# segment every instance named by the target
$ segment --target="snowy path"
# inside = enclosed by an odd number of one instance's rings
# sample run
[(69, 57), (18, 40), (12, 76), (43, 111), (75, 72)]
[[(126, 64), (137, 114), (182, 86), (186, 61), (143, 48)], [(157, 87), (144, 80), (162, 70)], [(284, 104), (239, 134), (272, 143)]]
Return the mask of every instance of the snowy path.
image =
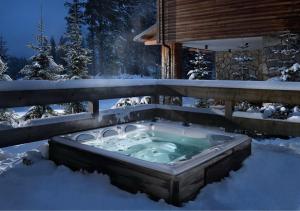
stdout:
[[(109, 180), (106, 176), (97, 174), (88, 174), (80, 172), (73, 172), (66, 167), (54, 165), (51, 161), (39, 159), (31, 166), (26, 166), (21, 163), (13, 165), (12, 168), (7, 168), (0, 176), (0, 209), (123, 209), (143, 209), (147, 210), (152, 209), (179, 209), (161, 202), (155, 202), (150, 200), (143, 194), (134, 195), (120, 190), (114, 186), (110, 185)], [(300, 185), (299, 181), (300, 175), (300, 138), (287, 140), (267, 140), (253, 143), (253, 155), (245, 161), (244, 167), (237, 172), (232, 172), (230, 176), (221, 182), (212, 184), (205, 187), (198, 196), (196, 200), (185, 205), (182, 209), (273, 209), (300, 209)], [(7, 159), (19, 158), (23, 156), (22, 152), (36, 147), (42, 143), (28, 145), (15, 147), (3, 149), (2, 153), (0, 153), (0, 167), (10, 161)], [(9, 154), (9, 158), (4, 157)]]

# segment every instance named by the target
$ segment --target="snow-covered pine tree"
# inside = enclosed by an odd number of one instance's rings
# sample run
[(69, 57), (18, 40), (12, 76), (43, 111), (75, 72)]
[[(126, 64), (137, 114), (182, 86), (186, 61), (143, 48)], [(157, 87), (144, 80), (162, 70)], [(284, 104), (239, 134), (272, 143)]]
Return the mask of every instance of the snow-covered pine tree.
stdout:
[(23, 76), (24, 74), (24, 79), (29, 80), (55, 80), (62, 79), (62, 71), (64, 70), (63, 66), (59, 65), (57, 65), (54, 61), (52, 56), (50, 56), (50, 52), (51, 48), (48, 42), (47, 38), (44, 34), (44, 25), (42, 17), (38, 26), (38, 31), (39, 33), (37, 37), (37, 45), (30, 44), (28, 47), (36, 51), (36, 54), (30, 58), (31, 62), (31, 64), (30, 65), (26, 65), (20, 72)]
[(0, 80), (5, 81), (10, 81), (12, 80), (9, 75), (6, 74), (6, 72), (8, 68), (6, 62), (5, 64), (3, 60), (2, 62), (2, 58), (0, 56)]
[(266, 56), (266, 62), (268, 69), (268, 76), (271, 78), (279, 78), (283, 81), (297, 81), (293, 77), (289, 75), (290, 73), (294, 75), (294, 71), (290, 68), (295, 64), (300, 62), (300, 38), (299, 34), (295, 34), (287, 32), (277, 36), (273, 38), (275, 41), (280, 40), (276, 45), (269, 46), (263, 49)]
[(210, 61), (206, 60), (205, 57), (205, 53), (198, 49), (195, 54), (195, 55), (194, 59), (189, 62), (193, 65), (193, 69), (188, 72), (189, 81), (190, 80), (199, 80), (210, 79), (212, 74), (211, 70), (209, 70), (208, 64), (210, 64)]
[(81, 29), (81, 25), (83, 22), (83, 15), (82, 8), (84, 7), (84, 3), (81, 2), (81, 0), (73, 0), (72, 4), (68, 2), (65, 4), (69, 9), (69, 14), (67, 18), (66, 17), (67, 23), (67, 34), (66, 32), (67, 41), (65, 45), (66, 51), (67, 75), (69, 79), (85, 79), (89, 78), (88, 73), (88, 65), (91, 63), (90, 50), (83, 47), (83, 41)]
[(281, 36), (281, 37), (283, 48), (279, 50), (275, 50), (274, 53), (279, 54), (288, 58), (283, 64), (283, 67), (281, 67), (281, 80), (284, 81), (300, 81), (300, 66), (296, 58), (300, 53), (300, 47), (298, 42), (300, 42), (299, 35), (290, 33), (286, 33), (282, 35)]
[(0, 35), (0, 58), (1, 56), (3, 63), (5, 60), (6, 62), (8, 58), (7, 53), (8, 49), (7, 48), (6, 43), (2, 35)]
[[(67, 78), (72, 80), (85, 79), (89, 78), (88, 73), (88, 67), (91, 62), (91, 58), (90, 55), (91, 51), (83, 47), (83, 41), (81, 29), (81, 25), (83, 22), (83, 14), (82, 10), (85, 4), (80, 0), (73, 0), (72, 3), (68, 2), (65, 3), (65, 6), (69, 8), (69, 13), (67, 18), (66, 16), (67, 24), (67, 31), (66, 35), (67, 41), (65, 45), (66, 58), (65, 58), (67, 66)], [(85, 104), (78, 102), (73, 102), (65, 105), (65, 112), (69, 114), (72, 113), (78, 113), (86, 111)]]
[[(29, 47), (35, 51), (36, 51), (36, 54), (30, 58), (31, 64), (24, 67), (20, 72), (24, 77), (25, 80), (57, 80), (63, 78), (62, 73), (64, 69), (61, 65), (57, 65), (54, 61), (52, 56), (50, 56), (50, 52), (51, 48), (48, 42), (47, 38), (44, 34), (44, 24), (43, 19), (41, 14), (41, 19), (38, 28), (38, 35), (36, 39), (37, 41), (37, 45), (30, 44)], [(26, 120), (45, 117), (55, 115), (55, 113), (50, 106), (33, 106), (24, 116), (24, 120)]]
[[(6, 126), (10, 127), (11, 126), (15, 123), (16, 123), (16, 117), (14, 113), (7, 109), (0, 109), (0, 127)], [(9, 75), (6, 74), (7, 66), (7, 64), (3, 62), (1, 56), (0, 58), (0, 81), (10, 81), (12, 80)]]
[(51, 37), (50, 42), (51, 49), (50, 54), (55, 62), (57, 62), (57, 48), (56, 43), (54, 37)]
[[(194, 54), (194, 59), (190, 60), (190, 63), (193, 68), (193, 69), (188, 72), (187, 75), (189, 78), (189, 80), (204, 80), (211, 79), (212, 75), (212, 71), (208, 68), (210, 67), (208, 66), (211, 62), (205, 58), (206, 54), (202, 51), (199, 49), (197, 49), (195, 55)], [(206, 99), (197, 99), (195, 102), (195, 106), (198, 107), (208, 107), (209, 105), (208, 100)]]

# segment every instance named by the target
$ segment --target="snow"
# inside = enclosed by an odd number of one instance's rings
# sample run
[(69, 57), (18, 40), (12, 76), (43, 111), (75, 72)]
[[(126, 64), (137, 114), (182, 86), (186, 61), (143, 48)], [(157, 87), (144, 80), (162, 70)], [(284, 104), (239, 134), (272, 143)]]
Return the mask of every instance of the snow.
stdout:
[(32, 90), (36, 90), (69, 89), (92, 88), (106, 88), (113, 87), (134, 86), (155, 85), (157, 80), (145, 79), (134, 80), (130, 79), (110, 79), (112, 80), (104, 79), (86, 79), (84, 80), (66, 80), (52, 81), (30, 80), (8, 81), (4, 81), (0, 83), (0, 91), (3, 92)]
[[(42, 155), (39, 150), (34, 150), (28, 153), (30, 157), (34, 157), (36, 161), (29, 165), (23, 165), (22, 158), (27, 155), (21, 152), (37, 147), (45, 142), (35, 143), (35, 144), (6, 148), (0, 153), (0, 168), (11, 165), (0, 173), (0, 209), (107, 209), (122, 210), (126, 209), (161, 210), (180, 209), (167, 204), (162, 201), (156, 202), (151, 200), (144, 194), (131, 194), (121, 190), (110, 184), (108, 177), (97, 173), (75, 172), (63, 166), (57, 166)], [(206, 186), (194, 201), (187, 203), (182, 209), (186, 210), (235, 209), (253, 209), (257, 210), (264, 209), (272, 210), (283, 209), (289, 210), (300, 209), (300, 186), (299, 182), (300, 174), (299, 164), (300, 160), (300, 138), (293, 138), (288, 140), (276, 139), (267, 139), (253, 142), (253, 154), (244, 162), (244, 166), (238, 172), (231, 172), (230, 176), (221, 181)], [(46, 147), (42, 147), (41, 151), (45, 152)]]
[(17, 81), (4, 81), (0, 83), (0, 92), (21, 91), (27, 90), (68, 89), (93, 88), (102, 88), (132, 86), (158, 85), (185, 86), (207, 87), (228, 88), (250, 89), (281, 90), (300, 90), (300, 82), (291, 82), (269, 81), (241, 81), (219, 80), (176, 80), (172, 79), (168, 80), (146, 79), (97, 79), (75, 80), (70, 80), (66, 81), (62, 80), (56, 81), (23, 80)]
[(157, 80), (156, 85), (187, 86), (206, 87), (227, 88), (248, 89), (270, 90), (296, 90), (296, 91), (300, 90), (300, 83), (298, 82), (293, 82), (271, 81), (250, 81), (228, 80), (187, 80), (172, 79), (168, 80)]

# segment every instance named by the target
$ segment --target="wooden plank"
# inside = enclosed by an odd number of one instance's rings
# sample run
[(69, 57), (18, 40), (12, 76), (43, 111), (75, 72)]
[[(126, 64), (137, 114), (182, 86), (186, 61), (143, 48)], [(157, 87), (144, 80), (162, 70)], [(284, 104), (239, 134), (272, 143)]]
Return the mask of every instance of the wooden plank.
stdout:
[(21, 91), (10, 91), (0, 92), (0, 99), (7, 99), (0, 101), (0, 108), (11, 107), (19, 107), (33, 105), (40, 105), (55, 104), (72, 102), (91, 101), (102, 99), (110, 99), (126, 97), (145, 96), (154, 94), (155, 86), (140, 85), (142, 86), (130, 86), (116, 87), (86, 88), (55, 90), (43, 90)]
[[(215, 1), (205, 0), (201, 1), (197, 0), (165, 0), (164, 26), (159, 20), (159, 42), (161, 42), (162, 34), (162, 27), (164, 27), (166, 41), (170, 43), (198, 40), (223, 39), (228, 38), (259, 36), (269, 35), (276, 32), (280, 32), (289, 30), (293, 32), (300, 32), (300, 0), (285, 1), (277, 0), (247, 0), (239, 1), (233, 0)], [(161, 4), (159, 4), (158, 16), (158, 20), (162, 19), (162, 11)]]
[(234, 108), (234, 102), (229, 100), (230, 101), (225, 101), (225, 117), (229, 119), (231, 119), (233, 114)]
[[(241, 101), (256, 102), (273, 102), (289, 104), (294, 105), (300, 105), (300, 89), (295, 87), (295, 90), (276, 90), (265, 88), (259, 88), (261, 87), (253, 88), (242, 87), (237, 86), (236, 88), (217, 87), (195, 86), (174, 85), (158, 85), (157, 91), (160, 95), (171, 96), (182, 96), (198, 98), (214, 99), (228, 101), (233, 101), (237, 102)], [(211, 85), (215, 82), (211, 81)], [(246, 82), (241, 82), (242, 84)]]
[(88, 151), (58, 143), (54, 141), (49, 141), (50, 147), (50, 159), (54, 161), (58, 164), (66, 165), (70, 167), (75, 170), (79, 170), (82, 169), (101, 172), (109, 175), (113, 184), (117, 186), (130, 192), (137, 193), (135, 192), (140, 191), (152, 195), (156, 197), (167, 199), (169, 198), (169, 181), (173, 176), (164, 174), (164, 173), (155, 171), (151, 169), (146, 169), (133, 164), (123, 162), (109, 157), (105, 157), (99, 154), (95, 154)]

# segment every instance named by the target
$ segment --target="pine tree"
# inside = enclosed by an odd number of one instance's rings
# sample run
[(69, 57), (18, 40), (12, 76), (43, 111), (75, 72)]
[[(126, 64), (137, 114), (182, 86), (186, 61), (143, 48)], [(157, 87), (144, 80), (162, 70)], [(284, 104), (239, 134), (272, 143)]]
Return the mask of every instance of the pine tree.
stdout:
[[(0, 124), (3, 128), (3, 125), (10, 127), (11, 126), (15, 123), (16, 123), (16, 117), (14, 113), (7, 109), (0, 109)], [(11, 77), (6, 74), (5, 73), (7, 69), (7, 64), (3, 62), (1, 56), (0, 58), (0, 81), (11, 81)]]
[(1, 56), (0, 59), (0, 80), (3, 81), (3, 80), (6, 81), (10, 81), (12, 80), (9, 75), (6, 74), (6, 72), (8, 68), (7, 69), (7, 64), (3, 62)]
[(67, 18), (66, 17), (67, 23), (67, 31), (66, 35), (67, 39), (66, 48), (66, 58), (68, 78), (71, 79), (85, 79), (89, 78), (88, 75), (88, 66), (91, 61), (90, 52), (91, 51), (83, 47), (83, 41), (81, 29), (81, 25), (83, 22), (83, 12), (81, 11), (84, 5), (80, 0), (73, 0), (72, 4), (68, 2), (65, 4), (69, 9), (69, 14)]
[[(83, 14), (82, 10), (85, 4), (79, 0), (73, 0), (73, 3), (66, 2), (65, 6), (69, 8), (69, 14), (66, 18), (67, 22), (67, 31), (66, 35), (67, 41), (65, 46), (67, 69), (67, 74), (68, 79), (74, 80), (81, 79), (85, 79), (89, 78), (88, 73), (88, 67), (91, 61), (90, 55), (91, 51), (83, 47), (83, 39), (81, 29), (81, 24), (83, 24)], [(78, 102), (73, 102), (65, 105), (65, 113), (78, 113), (86, 111), (85, 104)]]
[[(43, 19), (41, 14), (41, 19), (37, 29), (39, 33), (37, 37), (37, 45), (30, 44), (29, 47), (35, 51), (36, 51), (36, 55), (30, 58), (31, 64), (24, 67), (20, 72), (24, 77), (24, 79), (29, 80), (57, 80), (62, 78), (61, 74), (63, 70), (62, 66), (55, 63), (52, 56), (50, 56), (50, 52), (51, 48), (48, 42), (47, 38), (44, 34), (44, 24)], [(24, 115), (24, 119), (26, 120), (45, 117), (55, 115), (55, 113), (50, 106), (34, 106)]]
[(66, 59), (65, 61), (66, 55), (66, 49), (65, 44), (66, 46), (67, 38), (65, 36), (61, 36), (59, 40), (59, 42), (57, 46), (57, 52), (56, 50), (57, 59), (57, 63), (64, 66), (64, 67), (67, 66)]
[(3, 61), (7, 61), (8, 59), (7, 51), (8, 53), (8, 51), (6, 43), (2, 35), (0, 35), (0, 57), (1, 57)]
[(57, 48), (56, 43), (54, 37), (51, 37), (50, 42), (51, 49), (50, 54), (55, 62), (57, 62)]
[(29, 59), (31, 60), (31, 65), (26, 65), (20, 72), (23, 76), (24, 74), (24, 79), (29, 80), (56, 80), (61, 79), (61, 74), (63, 70), (63, 68), (61, 65), (57, 65), (54, 60), (52, 56), (50, 56), (51, 47), (48, 43), (47, 37), (44, 34), (44, 25), (42, 17), (41, 19), (38, 28), (39, 33), (37, 37), (37, 45), (30, 44), (28, 47), (32, 49), (38, 53)]
[(208, 64), (210, 64), (210, 61), (206, 60), (205, 57), (205, 53), (202, 52), (198, 49), (195, 54), (195, 58), (189, 62), (195, 67), (187, 73), (189, 80), (197, 80), (210, 79), (212, 74), (211, 71), (212, 70), (209, 70)]
[[(134, 5), (140, 1), (126, 0), (88, 0), (86, 6), (85, 16), (86, 18), (86, 22), (89, 26), (89, 38), (88, 36), (89, 45), (95, 47), (94, 55), (95, 60), (93, 65), (98, 65), (97, 68), (100, 71), (99, 74), (107, 74), (118, 73), (120, 68), (122, 69), (123, 61), (129, 61), (123, 58), (132, 53), (127, 52), (123, 53), (124, 46), (126, 45), (127, 39), (131, 42), (133, 37), (129, 38), (128, 34), (124, 33), (126, 31), (131, 34), (131, 18), (133, 13)], [(130, 48), (124, 48), (130, 51)]]
[(286, 33), (281, 35), (282, 45), (283, 45), (281, 49), (279, 50), (274, 50), (275, 55), (276, 54), (280, 54), (285, 57), (289, 58), (285, 60), (282, 66), (279, 70), (281, 69), (281, 80), (284, 81), (300, 81), (300, 66), (296, 58), (300, 53), (300, 47), (298, 43), (299, 41), (300, 43), (300, 39), (299, 35), (290, 33)]

